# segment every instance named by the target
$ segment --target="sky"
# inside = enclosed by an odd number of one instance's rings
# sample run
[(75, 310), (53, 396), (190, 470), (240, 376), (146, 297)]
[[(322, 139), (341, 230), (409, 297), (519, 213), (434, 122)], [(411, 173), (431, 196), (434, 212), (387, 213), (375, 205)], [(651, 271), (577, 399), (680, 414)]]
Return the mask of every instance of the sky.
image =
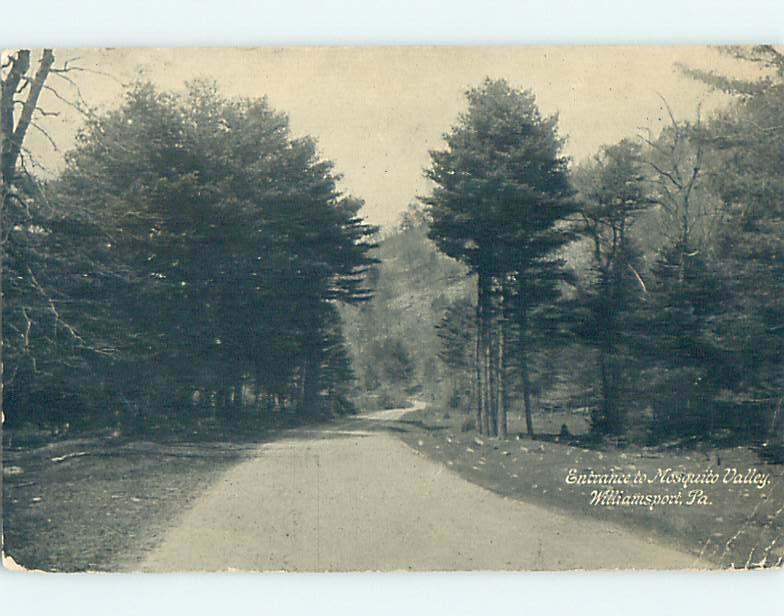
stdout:
[[(487, 77), (507, 79), (513, 86), (532, 90), (543, 114), (559, 113), (559, 133), (567, 138), (565, 152), (577, 162), (594, 154), (601, 145), (639, 134), (642, 129), (659, 130), (668, 119), (661, 97), (667, 101), (679, 119), (694, 119), (699, 105), (705, 115), (726, 104), (727, 98), (682, 75), (676, 64), (737, 74), (752, 70), (709, 47), (318, 47), (222, 49), (56, 49), (57, 66), (72, 58), (69, 65), (88, 69), (67, 74), (72, 84), (54, 74), (49, 81), (63, 97), (73, 100), (80, 94), (89, 105), (105, 110), (120, 104), (123, 86), (139, 78), (150, 80), (162, 89), (180, 90), (188, 80), (199, 78), (215, 80), (226, 96), (267, 97), (274, 108), (288, 113), (294, 136), (309, 134), (317, 139), (321, 156), (335, 161), (337, 171), (343, 175), (340, 190), (365, 199), (364, 216), (372, 224), (393, 225), (409, 203), (430, 190), (422, 172), (429, 164), (429, 150), (443, 148), (443, 134), (453, 126), (465, 105), (465, 91)], [(27, 146), (51, 174), (61, 167), (64, 151), (71, 147), (81, 116), (46, 91), (39, 106), (60, 112), (60, 116), (39, 118), (39, 123), (57, 145), (57, 151), (40, 131), (31, 131)]]

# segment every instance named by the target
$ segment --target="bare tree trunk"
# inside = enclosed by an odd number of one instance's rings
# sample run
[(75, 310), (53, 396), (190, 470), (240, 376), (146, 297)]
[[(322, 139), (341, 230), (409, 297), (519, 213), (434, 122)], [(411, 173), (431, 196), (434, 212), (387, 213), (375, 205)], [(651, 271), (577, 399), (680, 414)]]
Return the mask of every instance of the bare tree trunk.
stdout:
[(495, 352), (495, 337), (491, 330), (488, 334), (488, 344), (486, 349), (486, 353), (488, 374), (488, 395), (490, 402), (490, 436), (498, 436), (498, 416), (497, 365), (497, 358)]
[(489, 374), (487, 342), (485, 338), (483, 345), (482, 359), (483, 381), (483, 395), (484, 401), (483, 424), (483, 432), (486, 436), (491, 434), (490, 417), (491, 412), (490, 399)]
[(482, 318), (482, 284), (481, 273), (479, 273), (477, 279), (476, 331), (475, 366), (476, 417), (476, 428), (479, 433), (483, 435), (483, 423), (484, 407), (483, 403), (484, 393), (482, 373), (482, 339), (483, 335)]
[(527, 432), (530, 437), (534, 437), (534, 432), (532, 416), (530, 379), (527, 352), (526, 348), (521, 350), (520, 357), (520, 365), (523, 383), (524, 405), (524, 411), (525, 415)]
[(0, 129), (2, 133), (2, 153), (0, 157), (0, 170), (3, 186), (7, 188), (14, 179), (16, 166), (27, 131), (29, 127), (42, 90), (54, 62), (54, 56), (51, 49), (44, 49), (40, 64), (33, 78), (29, 83), (29, 92), (24, 102), (18, 121), (14, 127), (14, 117), (15, 95), (20, 92), (20, 83), (26, 79), (25, 74), (30, 66), (30, 50), (19, 50), (12, 60), (6, 79), (2, 80), (2, 92), (0, 96)]
[(491, 435), (490, 416), (492, 412), (489, 366), (489, 320), (490, 316), (488, 306), (490, 278), (484, 273), (480, 279), (481, 283), (480, 288), (481, 320), (481, 348), (482, 382), (483, 411), (482, 424), (483, 435)]
[[(42, 56), (41, 63), (33, 79), (29, 84), (29, 91), (26, 99), (22, 104), (22, 109), (19, 120), (15, 123), (15, 105), (20, 102), (16, 97), (26, 86), (26, 74), (30, 66), (30, 50), (20, 50), (8, 60), (9, 66), (5, 79), (0, 79), (0, 298), (2, 298), (2, 276), (5, 247), (2, 240), (6, 231), (1, 227), (14, 194), (12, 187), (16, 177), (16, 165), (34, 112), (37, 107), (39, 97), (54, 61), (54, 56), (51, 49), (45, 49)], [(0, 401), (4, 395), (3, 388), (3, 378), (2, 345), (0, 345)], [(0, 332), (2, 329), (2, 310), (0, 310)]]
[(530, 437), (534, 436), (531, 399), (531, 389), (528, 359), (528, 347), (527, 349), (528, 338), (527, 315), (525, 306), (521, 307), (522, 312), (520, 316), (519, 330), (520, 346), (519, 357), (522, 380), (524, 401), (524, 410), (527, 432)]
[(314, 416), (320, 414), (320, 361), (310, 353), (305, 362), (303, 393), (303, 412)]
[(526, 298), (524, 289), (521, 284), (519, 289), (520, 299), (518, 318), (519, 356), (519, 365), (522, 379), (524, 403), (524, 413), (526, 421), (527, 432), (530, 437), (534, 437), (534, 432), (532, 416), (531, 389), (528, 359), (528, 310), (525, 304)]
[(497, 349), (498, 353), (498, 358), (497, 397), (500, 407), (499, 436), (502, 438), (506, 438), (508, 434), (508, 397), (506, 385), (506, 369), (505, 344), (505, 326), (506, 322), (504, 314), (504, 298), (502, 293), (501, 320), (499, 328)]
[(497, 377), (496, 334), (496, 320), (494, 308), (492, 292), (493, 280), (491, 277), (490, 282), (490, 291), (488, 294), (487, 303), (489, 308), (487, 319), (488, 324), (487, 331), (487, 345), (485, 350), (488, 375), (488, 395), (490, 410), (490, 435), (494, 437), (498, 435), (498, 404)]
[(2, 138), (0, 160), (0, 173), (2, 177), (3, 189), (8, 190), (15, 177), (16, 159), (13, 155), (15, 148), (14, 143), (15, 133), (14, 118), (15, 98), (21, 82), (29, 68), (30, 60), (30, 50), (20, 50), (15, 57), (10, 60), (11, 65), (6, 78), (0, 82), (2, 88), (0, 96), (0, 129), (2, 133)]

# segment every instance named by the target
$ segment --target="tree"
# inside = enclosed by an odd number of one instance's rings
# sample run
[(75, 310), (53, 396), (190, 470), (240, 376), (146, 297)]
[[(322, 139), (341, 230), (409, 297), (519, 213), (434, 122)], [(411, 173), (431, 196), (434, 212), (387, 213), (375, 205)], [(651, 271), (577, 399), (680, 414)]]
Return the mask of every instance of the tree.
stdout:
[(657, 378), (651, 379), (651, 389), (659, 389), (656, 430), (661, 434), (674, 434), (681, 435), (710, 434), (717, 426), (715, 397), (720, 388), (732, 386), (734, 367), (730, 357), (722, 350), (716, 325), (733, 299), (717, 265), (697, 252), (687, 253), (678, 245), (662, 250), (652, 269), (653, 284), (645, 308), (643, 343), (652, 364), (663, 368)]
[[(0, 260), (2, 267), (3, 302), (2, 327), (4, 363), (3, 378), (3, 407), (17, 409), (21, 406), (36, 411), (37, 418), (48, 412), (56, 414), (62, 423), (81, 390), (101, 389), (100, 383), (83, 381), (76, 377), (95, 356), (110, 358), (114, 349), (103, 341), (94, 339), (67, 318), (63, 309), (66, 290), (73, 281), (69, 277), (69, 268), (91, 258), (69, 246), (69, 236), (89, 234), (94, 222), (83, 216), (76, 216), (66, 221), (48, 197), (46, 186), (33, 172), (41, 164), (24, 145), (30, 129), (38, 130), (56, 150), (56, 145), (49, 134), (39, 123), (40, 118), (58, 114), (45, 109), (41, 96), (46, 93), (79, 110), (85, 110), (48, 83), (53, 75), (73, 87), (74, 83), (67, 73), (84, 69), (66, 63), (59, 67), (55, 67), (55, 55), (51, 49), (43, 49), (35, 66), (29, 49), (4, 53), (0, 79), (0, 205), (3, 228), (0, 234)], [(6, 413), (10, 422), (18, 419), (17, 413)]]
[(716, 347), (714, 325), (722, 310), (721, 300), (727, 300), (728, 288), (716, 264), (717, 250), (715, 240), (723, 215), (721, 204), (709, 187), (710, 176), (716, 172), (716, 155), (709, 142), (699, 108), (694, 121), (681, 121), (676, 118), (666, 100), (661, 98), (670, 122), (655, 139), (645, 134), (640, 136), (645, 146), (641, 158), (647, 169), (648, 194), (655, 205), (650, 221), (657, 227), (638, 240), (651, 263), (646, 276), (647, 288), (637, 314), (637, 323), (630, 323), (630, 336), (634, 336), (638, 355), (646, 364), (640, 373), (647, 383), (646, 391), (652, 393), (652, 405), (655, 413), (652, 437), (710, 432), (716, 427), (713, 396), (727, 370), (725, 355)]
[(447, 368), (452, 378), (451, 390), (449, 402), (452, 407), (462, 406), (463, 398), (468, 399), (465, 383), (471, 383), (472, 341), (476, 340), (475, 325), (475, 310), (469, 297), (460, 297), (448, 304), (437, 327), (441, 348), (439, 357)]
[(647, 287), (633, 334), (638, 352), (649, 365), (641, 374), (654, 398), (658, 432), (668, 434), (702, 434), (728, 427), (734, 434), (759, 435), (763, 407), (775, 418), (782, 398), (781, 356), (784, 348), (780, 334), (782, 255), (781, 169), (782, 79), (784, 68), (781, 52), (770, 46), (723, 49), (741, 61), (756, 63), (761, 68), (760, 80), (741, 80), (710, 72), (681, 68), (689, 75), (737, 97), (727, 109), (704, 122), (698, 111), (696, 122), (677, 121), (665, 100), (662, 101), (671, 121), (657, 138), (641, 134), (652, 197), (657, 203), (654, 232), (637, 235), (643, 250), (652, 255), (652, 265), (643, 274)]
[(506, 378), (508, 322), (514, 314), (517, 361), (522, 375), (528, 432), (533, 435), (527, 356), (530, 339), (530, 316), (534, 309), (553, 300), (563, 276), (560, 262), (551, 256), (571, 238), (560, 224), (574, 209), (567, 172), (567, 160), (560, 153), (562, 142), (556, 133), (557, 117), (541, 117), (531, 92), (512, 89), (506, 81), (486, 79), (479, 87), (467, 91), (468, 110), (460, 116), (458, 123), (445, 137), (447, 149), (431, 152), (431, 166), (425, 174), (435, 184), (431, 196), (424, 198), (431, 221), (430, 236), (446, 254), (465, 263), (477, 277), (475, 372), (477, 424), (482, 432), (503, 435), (506, 429)]
[[(94, 362), (90, 369), (134, 406), (187, 409), (197, 400), (213, 411), (238, 412), (246, 405), (248, 388), (255, 390), (257, 402), (275, 400), (274, 408), (295, 408), (312, 416), (336, 406), (323, 404), (325, 397), (342, 395), (340, 380), (350, 378), (334, 303), (364, 301), (370, 296), (362, 274), (374, 261), (368, 254), (372, 229), (358, 217), (362, 201), (339, 194), (331, 162), (319, 159), (313, 139), (292, 139), (286, 116), (271, 109), (265, 100), (225, 100), (211, 84), (193, 83), (184, 94), (161, 93), (141, 82), (130, 89), (121, 108), (89, 118), (66, 162), (66, 171), (50, 186), (54, 202), (71, 225), (83, 216), (95, 223), (91, 233), (68, 237), (68, 249), (90, 257), (72, 263), (65, 279), (72, 282), (62, 311), (78, 330), (112, 335), (117, 370), (106, 362)], [(39, 282), (45, 287), (63, 276), (53, 270)]]
[(784, 425), (780, 408), (784, 399), (784, 371), (781, 360), (784, 354), (784, 259), (784, 181), (781, 171), (784, 165), (784, 55), (776, 47), (763, 45), (751, 47), (728, 47), (724, 51), (740, 60), (761, 67), (760, 80), (738, 80), (714, 73), (685, 69), (688, 74), (733, 95), (736, 100), (706, 126), (706, 141), (718, 155), (716, 170), (709, 178), (709, 187), (721, 199), (723, 216), (716, 240), (717, 267), (721, 269), (729, 291), (723, 296), (723, 311), (716, 324), (716, 344), (732, 357), (735, 377), (726, 381), (722, 397), (741, 407), (748, 423), (753, 427), (755, 422), (750, 416), (755, 409), (765, 409), (769, 442), (784, 450)]
[(577, 330), (581, 338), (597, 350), (602, 398), (602, 405), (592, 414), (592, 431), (598, 434), (622, 434), (625, 430), (624, 402), (620, 398), (624, 366), (629, 364), (632, 354), (628, 348), (628, 326), (641, 295), (647, 291), (641, 275), (636, 243), (631, 235), (631, 229), (639, 214), (652, 206), (653, 202), (648, 194), (641, 149), (638, 144), (625, 140), (613, 146), (605, 146), (590, 165), (586, 165), (575, 174), (575, 181), (580, 193), (582, 232), (590, 241), (592, 260), (590, 282), (583, 286), (579, 302), (582, 313)]
[[(5, 73), (0, 81), (0, 125), (2, 148), (0, 156), (0, 174), (4, 194), (10, 198), (14, 183), (18, 179), (17, 168), (26, 135), (31, 125), (37, 126), (32, 119), (35, 113), (44, 113), (38, 106), (39, 99), (55, 60), (52, 49), (44, 49), (34, 76), (29, 75), (31, 54), (29, 50), (23, 49), (3, 57), (2, 68)], [(21, 104), (20, 115), (16, 116), (16, 104)], [(27, 90), (26, 99), (20, 96)]]

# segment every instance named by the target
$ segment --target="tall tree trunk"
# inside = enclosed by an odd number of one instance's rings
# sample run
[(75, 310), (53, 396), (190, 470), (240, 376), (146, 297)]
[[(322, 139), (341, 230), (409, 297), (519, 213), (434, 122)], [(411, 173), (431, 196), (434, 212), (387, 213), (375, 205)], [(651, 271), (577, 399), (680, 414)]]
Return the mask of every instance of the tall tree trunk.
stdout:
[(498, 356), (497, 397), (500, 407), (499, 436), (506, 439), (508, 432), (508, 398), (506, 384), (506, 374), (505, 339), (505, 319), (503, 316), (503, 294), (502, 297), (502, 318), (499, 326), (498, 341), (497, 346)]
[(490, 329), (489, 325), (490, 317), (489, 303), (490, 293), (490, 277), (486, 274), (482, 274), (481, 279), (481, 293), (480, 297), (481, 309), (481, 326), (482, 332), (481, 341), (482, 345), (481, 350), (483, 405), (483, 432), (486, 436), (491, 434), (491, 426), (490, 419), (492, 412), (492, 399), (490, 385), (489, 344)]
[(495, 337), (491, 329), (488, 333), (488, 344), (486, 349), (488, 376), (488, 395), (490, 403), (490, 436), (498, 436), (498, 416), (497, 365), (497, 358), (495, 352)]
[(320, 413), (320, 361), (316, 352), (312, 350), (307, 356), (305, 362), (302, 405), (304, 414), (315, 416)]
[(491, 280), (487, 301), (488, 308), (487, 325), (487, 345), (485, 351), (488, 376), (487, 382), (488, 392), (489, 408), (490, 430), (489, 435), (494, 436), (498, 436), (498, 414), (497, 381), (497, 367), (496, 362), (497, 358), (495, 354), (496, 335), (495, 328), (496, 324), (495, 313), (493, 305), (492, 286), (493, 281)]
[(526, 299), (525, 290), (522, 284), (520, 284), (518, 293), (520, 302), (518, 316), (519, 359), (523, 388), (524, 406), (524, 410), (527, 432), (530, 437), (534, 437), (534, 432), (532, 414), (531, 389), (528, 359), (528, 309), (525, 303)]
[(483, 336), (482, 301), (482, 274), (479, 272), (477, 278), (476, 330), (475, 367), (476, 416), (476, 428), (479, 433), (483, 435), (484, 397), (483, 376), (482, 341)]
[(483, 370), (483, 397), (484, 401), (483, 418), (483, 432), (486, 436), (491, 434), (490, 418), (491, 412), (489, 390), (489, 374), (487, 358), (487, 347), (486, 342), (483, 345), (482, 372)]
[(520, 353), (520, 365), (523, 384), (524, 404), (524, 411), (525, 415), (527, 432), (530, 437), (534, 437), (534, 432), (532, 416), (531, 395), (531, 391), (529, 369), (528, 363), (527, 350), (523, 347)]

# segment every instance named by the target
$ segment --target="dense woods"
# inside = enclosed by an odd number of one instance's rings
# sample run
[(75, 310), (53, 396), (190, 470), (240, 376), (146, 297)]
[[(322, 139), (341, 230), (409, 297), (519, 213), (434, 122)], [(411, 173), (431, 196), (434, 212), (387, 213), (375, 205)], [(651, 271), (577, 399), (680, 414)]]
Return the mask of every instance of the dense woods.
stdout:
[(489, 80), (467, 93), (468, 110), (446, 137), (446, 148), (431, 153), (433, 192), (423, 199), (431, 237), (443, 252), (467, 265), (476, 289), (470, 308), (451, 306), (443, 313), (442, 346), (451, 369), (473, 369), (471, 402), (455, 393), (464, 411), (475, 413), (479, 433), (504, 436), (509, 410), (520, 409), (533, 436), (532, 397), (578, 412), (590, 412), (592, 436), (660, 442), (672, 438), (738, 439), (771, 445), (781, 442), (784, 383), (781, 338), (784, 327), (781, 227), (782, 81), (783, 58), (773, 47), (728, 50), (740, 60), (759, 64), (767, 71), (760, 82), (743, 82), (686, 69), (692, 76), (737, 95), (729, 108), (713, 117), (676, 118), (662, 98), (667, 124), (658, 136), (647, 132), (601, 149), (594, 159), (570, 168), (562, 153), (556, 118), (541, 117), (531, 92), (511, 88), (506, 82)]
[(5, 354), (4, 399), (8, 422), (95, 423), (133, 431), (176, 418), (175, 425), (199, 417), (236, 421), (243, 414), (293, 413), (314, 417), (352, 409), (347, 393), (353, 377), (336, 304), (366, 301), (370, 296), (362, 275), (375, 260), (369, 256), (371, 228), (358, 217), (363, 201), (338, 193), (332, 162), (320, 159), (313, 140), (291, 138), (286, 116), (272, 109), (265, 100), (227, 100), (211, 84), (193, 83), (183, 95), (156, 91), (151, 84), (133, 85), (120, 108), (88, 119), (60, 177), (44, 183), (30, 174), (20, 174), (13, 187), (18, 197), (6, 210), (3, 337)]
[[(263, 100), (226, 99), (209, 83), (191, 83), (183, 93), (160, 92), (147, 82), (130, 87), (120, 108), (88, 117), (60, 175), (45, 180), (27, 166), (14, 129), (25, 122), (5, 105), (3, 160), (4, 405), (8, 424), (96, 423), (131, 430), (198, 417), (230, 422), (243, 415), (317, 417), (349, 412), (357, 406), (393, 407), (417, 396), (467, 414), (478, 433), (505, 438), (511, 414), (525, 418), (528, 436), (537, 436), (536, 415), (551, 408), (589, 414), (592, 437), (617, 443), (688, 438), (733, 439), (774, 445), (784, 440), (784, 259), (784, 179), (784, 59), (770, 46), (727, 51), (761, 68), (762, 79), (748, 82), (683, 68), (689, 76), (733, 95), (731, 104), (718, 114), (677, 117), (662, 98), (665, 127), (657, 134), (645, 131), (601, 148), (592, 159), (578, 163), (566, 157), (557, 117), (540, 113), (533, 93), (490, 78), (466, 92), (466, 105), (424, 172), (432, 189), (402, 215), (399, 227), (381, 232), (361, 219), (362, 199), (340, 193), (332, 163), (319, 157), (313, 138), (292, 138), (287, 118)], [(7, 71), (3, 86), (13, 99), (25, 79), (37, 79), (21, 54), (17, 72)], [(50, 70), (53, 56), (38, 66)]]
[[(414, 365), (414, 376), (403, 379), (411, 392), (438, 400), (448, 410), (463, 410), (479, 433), (504, 437), (510, 413), (524, 417), (529, 434), (536, 435), (535, 413), (555, 409), (589, 415), (591, 438), (655, 443), (693, 439), (766, 444), (769, 452), (782, 446), (784, 378), (782, 359), (783, 304), (781, 177), (782, 63), (778, 51), (766, 47), (728, 51), (742, 61), (759, 64), (767, 77), (754, 83), (684, 69), (689, 75), (736, 95), (728, 108), (708, 118), (695, 106), (693, 117), (677, 118), (662, 98), (665, 126), (659, 134), (643, 133), (603, 147), (592, 159), (571, 165), (564, 155), (556, 119), (541, 116), (531, 92), (514, 89), (505, 82), (488, 80), (467, 93), (467, 109), (447, 135), (445, 148), (432, 152), (432, 166), (425, 172), (435, 188), (401, 218), (400, 228), (383, 238), (376, 300), (359, 309), (352, 338), (381, 336), (385, 328), (396, 328), (397, 356)], [(372, 369), (393, 355), (354, 354), (358, 370)], [(436, 337), (422, 331), (422, 319), (434, 324)], [(381, 384), (365, 383), (370, 390), (385, 391)]]

